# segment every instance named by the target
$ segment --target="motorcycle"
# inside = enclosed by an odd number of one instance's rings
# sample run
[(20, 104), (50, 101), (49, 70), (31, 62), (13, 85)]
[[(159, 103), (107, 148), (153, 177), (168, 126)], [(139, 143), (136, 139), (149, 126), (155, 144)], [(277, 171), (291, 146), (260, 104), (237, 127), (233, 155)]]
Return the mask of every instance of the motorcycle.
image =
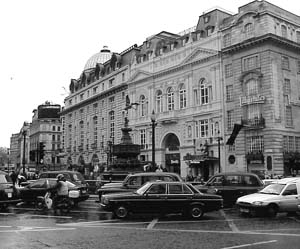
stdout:
[(38, 196), (35, 205), (36, 209), (40, 211), (46, 210), (50, 210), (52, 207), (54, 211), (56, 214), (58, 209), (61, 213), (69, 213), (72, 205), (72, 202), (68, 196), (64, 197), (59, 197), (55, 196), (54, 195), (52, 199), (51, 192), (48, 192), (44, 195), (46, 196)]

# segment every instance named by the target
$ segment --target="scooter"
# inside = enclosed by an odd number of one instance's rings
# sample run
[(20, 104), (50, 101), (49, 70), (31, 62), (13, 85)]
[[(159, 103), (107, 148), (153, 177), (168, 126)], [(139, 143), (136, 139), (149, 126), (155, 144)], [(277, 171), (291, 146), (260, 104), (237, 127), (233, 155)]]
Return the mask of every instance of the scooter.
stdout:
[[(69, 213), (72, 206), (72, 202), (68, 196), (64, 197), (58, 198), (54, 196), (51, 198), (52, 197), (51, 192), (48, 192), (44, 195), (46, 196), (38, 196), (35, 205), (36, 209), (40, 211), (46, 210), (50, 210), (52, 207), (54, 211), (56, 214), (59, 209), (60, 213)], [(56, 202), (54, 206), (53, 204), (54, 200)], [(56, 198), (55, 199), (55, 200), (52, 199)]]
[(56, 202), (54, 206), (53, 207), (54, 213), (57, 213), (57, 209), (58, 211), (59, 209), (60, 213), (69, 213), (72, 205), (72, 203), (69, 197), (67, 196), (65, 197), (61, 197), (56, 199), (55, 202)]

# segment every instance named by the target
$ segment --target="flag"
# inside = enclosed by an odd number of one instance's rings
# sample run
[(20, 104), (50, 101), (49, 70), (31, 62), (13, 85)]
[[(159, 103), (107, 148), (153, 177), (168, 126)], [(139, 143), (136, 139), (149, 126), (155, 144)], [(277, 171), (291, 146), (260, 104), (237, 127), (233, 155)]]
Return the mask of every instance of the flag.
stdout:
[(243, 126), (244, 125), (238, 124), (234, 124), (234, 127), (232, 133), (226, 143), (226, 145), (233, 145), (237, 136), (239, 132)]

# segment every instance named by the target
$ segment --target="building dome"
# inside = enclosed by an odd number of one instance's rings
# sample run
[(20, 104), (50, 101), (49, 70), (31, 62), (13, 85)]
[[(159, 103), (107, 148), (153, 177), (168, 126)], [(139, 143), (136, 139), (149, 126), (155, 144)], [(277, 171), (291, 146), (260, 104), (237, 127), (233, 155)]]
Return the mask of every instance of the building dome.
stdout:
[(90, 69), (95, 67), (97, 63), (102, 63), (102, 64), (110, 59), (112, 55), (111, 51), (109, 50), (107, 46), (104, 46), (102, 50), (100, 52), (95, 54), (89, 58), (85, 65), (84, 70)]

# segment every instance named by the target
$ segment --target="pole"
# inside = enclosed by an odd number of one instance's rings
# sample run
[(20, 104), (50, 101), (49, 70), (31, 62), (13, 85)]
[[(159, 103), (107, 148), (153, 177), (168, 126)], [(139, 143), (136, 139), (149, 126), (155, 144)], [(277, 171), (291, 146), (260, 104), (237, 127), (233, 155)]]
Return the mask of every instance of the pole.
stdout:
[(150, 121), (152, 122), (152, 166), (154, 170), (155, 167), (155, 120)]
[(220, 139), (221, 139), (218, 135), (218, 159), (219, 169), (219, 173), (221, 173), (221, 166), (220, 153), (221, 155), (220, 150)]
[(23, 167), (23, 174), (25, 174), (25, 153), (26, 139), (26, 132), (24, 129), (23, 134), (23, 161), (22, 159)]

